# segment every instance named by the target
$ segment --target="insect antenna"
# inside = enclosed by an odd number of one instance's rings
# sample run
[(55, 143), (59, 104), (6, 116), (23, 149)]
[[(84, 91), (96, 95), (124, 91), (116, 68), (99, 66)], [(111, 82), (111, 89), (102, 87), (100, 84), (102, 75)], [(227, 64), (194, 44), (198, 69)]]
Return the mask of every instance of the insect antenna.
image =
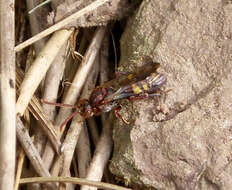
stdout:
[(60, 107), (64, 107), (73, 108), (78, 108), (74, 105), (69, 104), (57, 103), (49, 102), (45, 100), (41, 99), (41, 102), (47, 104)]
[(57, 103), (49, 102), (42, 99), (41, 98), (41, 102), (47, 104), (60, 107), (73, 108), (77, 109), (75, 110), (77, 111), (74, 111), (69, 117), (65, 119), (63, 123), (62, 123), (60, 127), (60, 131), (63, 131), (63, 129), (68, 122), (74, 117), (81, 112), (79, 111), (81, 110), (77, 110), (78, 109), (78, 107), (74, 105), (69, 104)]

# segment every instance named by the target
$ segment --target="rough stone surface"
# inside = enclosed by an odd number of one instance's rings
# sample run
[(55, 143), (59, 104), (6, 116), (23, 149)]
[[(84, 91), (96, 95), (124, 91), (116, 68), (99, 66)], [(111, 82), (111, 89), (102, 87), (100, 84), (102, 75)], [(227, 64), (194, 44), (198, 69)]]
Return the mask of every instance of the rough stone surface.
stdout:
[[(73, 26), (78, 27), (90, 27), (94, 26), (107, 25), (109, 21), (116, 20), (118, 20), (128, 15), (137, 5), (139, 0), (128, 2), (128, 0), (112, 0), (102, 6), (99, 7), (95, 10), (78, 19), (74, 22), (65, 27), (69, 27)], [(49, 24), (53, 24), (53, 19), (55, 23), (85, 7), (89, 5), (95, 1), (96, 0), (78, 0), (80, 1), (72, 0), (67, 0), (65, 1), (60, 1), (57, 6), (56, 11), (56, 13), (52, 12), (48, 20), (49, 20)]]
[[(133, 105), (125, 103), (121, 112), (127, 117), (137, 118), (133, 126), (126, 126), (119, 122), (114, 131), (115, 151), (110, 167), (112, 172), (122, 177), (126, 183), (134, 184), (135, 189), (144, 189), (144, 185), (158, 189), (232, 189), (232, 81), (232, 1), (228, 0), (161, 0), (144, 1), (134, 16), (128, 21), (126, 30), (121, 39), (121, 66), (128, 70), (133, 70), (141, 56), (150, 55), (154, 60), (161, 63), (160, 72), (167, 76), (166, 89), (172, 89), (165, 99), (143, 100), (135, 101)], [(165, 110), (166, 115), (156, 112), (161, 108)], [(161, 122), (160, 118), (167, 119)]]

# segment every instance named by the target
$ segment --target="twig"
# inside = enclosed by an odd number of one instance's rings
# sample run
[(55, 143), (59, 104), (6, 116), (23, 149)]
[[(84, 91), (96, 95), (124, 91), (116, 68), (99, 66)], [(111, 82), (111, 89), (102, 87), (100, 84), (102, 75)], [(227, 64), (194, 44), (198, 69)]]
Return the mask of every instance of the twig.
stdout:
[[(23, 164), (25, 159), (25, 151), (24, 151), (22, 146), (18, 145), (19, 149), (18, 152), (19, 152), (18, 154), (17, 167), (15, 179), (14, 190), (18, 190), (20, 178), (21, 178)], [(30, 125), (29, 122), (30, 124), (30, 119), (29, 112), (27, 112), (25, 120), (26, 120), (25, 125), (25, 129), (29, 130)]]
[[(101, 86), (105, 82), (109, 80), (109, 65), (108, 67), (109, 61), (109, 32), (104, 39), (102, 48), (101, 49), (100, 54), (99, 58), (100, 56), (100, 82)], [(104, 123), (106, 119), (107, 116), (108, 118), (108, 113), (103, 113), (102, 115), (101, 113), (101, 118), (103, 126), (104, 126)]]
[[(109, 41), (110, 37), (109, 34), (111, 33), (108, 33), (104, 39), (102, 49), (101, 47), (100, 56), (100, 84), (104, 84), (104, 82), (108, 81), (110, 76), (109, 73), (110, 73), (109, 68)], [(111, 173), (110, 172), (108, 167), (105, 167), (104, 172), (104, 180), (107, 182), (114, 182), (114, 180)], [(102, 125), (105, 126), (105, 123), (106, 121), (109, 117), (109, 113), (104, 113), (100, 115), (102, 116), (101, 117)], [(112, 33), (111, 34), (112, 36)], [(116, 51), (115, 52), (116, 54)], [(115, 56), (116, 58), (116, 55)], [(96, 145), (95, 146), (96, 148)]]
[[(43, 111), (42, 107), (41, 107), (39, 102), (35, 96), (34, 95), (29, 103), (29, 110), (34, 116), (38, 121), (40, 124), (40, 125), (50, 140), (56, 152), (59, 153), (60, 151), (60, 147), (61, 143), (60, 142), (57, 134), (52, 123), (51, 122), (46, 116), (46, 115)], [(22, 74), (20, 71), (20, 69), (17, 69), (16, 76), (16, 85), (19, 87), (22, 81)]]
[[(70, 104), (75, 104), (78, 97), (89, 73), (92, 67), (95, 62), (95, 59), (98, 53), (102, 43), (102, 40), (104, 36), (106, 31), (106, 27), (99, 27), (95, 33), (91, 43), (87, 50), (85, 54), (82, 62), (80, 66), (80, 67), (76, 73), (71, 85), (63, 101), (63, 103)], [(60, 126), (64, 119), (69, 115), (71, 111), (67, 111), (67, 109), (61, 108), (55, 122), (56, 126)]]
[[(61, 171), (61, 176), (66, 176), (70, 173), (70, 169), (71, 161), (73, 160), (73, 156), (77, 142), (81, 141), (81, 135), (82, 131), (86, 128), (83, 128), (84, 122), (84, 118), (79, 115), (77, 115), (77, 116), (73, 118), (71, 125), (68, 131), (63, 144), (62, 149), (62, 156), (63, 154), (62, 161), (62, 165), (60, 160), (61, 158), (57, 159), (53, 166), (52, 172), (51, 172), (53, 176), (57, 176), (59, 171)], [(81, 99), (87, 99), (89, 98), (91, 93), (95, 86), (97, 79), (99, 68), (99, 64), (95, 64), (94, 66), (93, 64), (93, 69), (89, 76), (87, 80), (81, 96)], [(89, 163), (90, 159), (90, 147), (87, 147), (83, 145), (83, 150), (84, 148), (85, 153), (89, 154), (89, 158), (88, 158), (83, 159)], [(83, 165), (87, 165), (84, 163), (80, 164)], [(78, 155), (78, 158), (82, 156)]]
[[(45, 23), (46, 22), (46, 18), (45, 18), (48, 13), (48, 11), (47, 7), (42, 7), (44, 8), (40, 8), (40, 10), (28, 15), (30, 24), (30, 29), (33, 36), (37, 34), (45, 29), (45, 25), (43, 23), (43, 19)], [(41, 123), (37, 122), (33, 129), (34, 133), (34, 144), (40, 155), (42, 154), (47, 138), (46, 132), (45, 132), (41, 129), (40, 124)], [(39, 53), (43, 48), (45, 46), (46, 38), (43, 38), (35, 43), (34, 45), (34, 49), (36, 54), (37, 57)], [(39, 2), (40, 4), (39, 0), (26, 0), (27, 7), (27, 11), (33, 9)], [(50, 106), (50, 110), (46, 109), (45, 109), (43, 105), (43, 110), (47, 117), (49, 119), (52, 121), (53, 116), (50, 116), (56, 112), (51, 110), (54, 109), (56, 108), (54, 106)], [(60, 58), (60, 51), (58, 55), (59, 56), (57, 56), (47, 73), (46, 77), (46, 79), (50, 72), (49, 71), (54, 69), (51, 68), (54, 68), (54, 63), (59, 65), (61, 59)], [(31, 184), (26, 188), (33, 190), (41, 190), (40, 185), (41, 184), (37, 184), (33, 183), (35, 184)], [(33, 166), (30, 168), (33, 173), (34, 177), (38, 175), (32, 171), (34, 171)], [(50, 92), (52, 93), (56, 93), (56, 92), (53, 88)], [(59, 70), (55, 73), (59, 75)], [(44, 87), (46, 84), (46, 80), (45, 78)], [(45, 99), (49, 100), (50, 101), (51, 100), (45, 97)], [(52, 84), (54, 85), (52, 87), (57, 85)], [(48, 105), (45, 106), (49, 107)], [(49, 80), (52, 81), (54, 80)]]
[(68, 17), (54, 25), (50, 27), (42, 32), (31, 38), (20, 44), (15, 47), (15, 51), (17, 52), (28, 46), (41, 39), (58, 30), (65, 27), (66, 25), (71, 23), (75, 21), (78, 17), (79, 18), (84, 15), (96, 9), (100, 6), (109, 1), (111, 0), (97, 0), (95, 1), (89, 5), (77, 12)]
[[(105, 123), (105, 125), (102, 134), (100, 138), (97, 146), (95, 150), (93, 158), (88, 169), (86, 179), (90, 180), (99, 181), (100, 181), (103, 175), (103, 172), (106, 165), (109, 159), (113, 144), (112, 137), (112, 124), (113, 114), (111, 113), (108, 120)], [(98, 188), (86, 186), (82, 186), (81, 189), (82, 190), (95, 190)]]
[(109, 32), (105, 37), (99, 54), (100, 64), (100, 83), (102, 84), (107, 81), (109, 80)]
[[(39, 10), (41, 10), (42, 11), (38, 11), (33, 14), (29, 15), (31, 14), (28, 15), (29, 19), (30, 27), (31, 34), (34, 35), (38, 34), (40, 32), (45, 29), (44, 26), (38, 18), (44, 18), (43, 14), (48, 14), (48, 10), (45, 8)], [(41, 154), (43, 146), (46, 142), (47, 138), (46, 136), (40, 127), (36, 126), (35, 125), (34, 134), (34, 144), (41, 156)], [(45, 42), (46, 38), (45, 38), (38, 41), (34, 44), (34, 48), (36, 56), (38, 56), (39, 53), (43, 48), (45, 46)], [(40, 3), (39, 0), (26, 0), (27, 11), (31, 10), (35, 7)], [(32, 186), (27, 188), (34, 190), (38, 189), (38, 184), (32, 184)], [(52, 121), (51, 119), (48, 113), (48, 119), (50, 119)], [(18, 54), (21, 53), (20, 51)], [(46, 111), (43, 112), (47, 113)]]
[[(102, 84), (107, 81), (108, 81), (109, 68), (108, 64), (109, 40), (109, 34), (107, 33), (104, 38), (103, 41), (102, 46), (99, 53), (100, 72), (100, 84)], [(96, 148), (97, 143), (99, 139), (99, 132), (97, 128), (97, 125), (94, 119), (92, 118), (91, 118), (87, 120), (89, 126), (88, 126), (92, 140)], [(105, 113), (101, 114), (101, 117), (105, 117), (104, 114)]]
[[(86, 125), (81, 132), (78, 140), (76, 148), (76, 152), (78, 156), (77, 159), (78, 163), (79, 177), (85, 177), (87, 172), (87, 169), (91, 160), (91, 154), (89, 136), (88, 131), (86, 127)], [(96, 84), (99, 71), (99, 56), (97, 56), (95, 60), (95, 64), (89, 77), (85, 85), (81, 98), (84, 99), (89, 99), (90, 96), (92, 92), (95, 87), (95, 83)]]
[(40, 53), (26, 74), (21, 86), (20, 94), (16, 104), (16, 112), (20, 115), (22, 116), (30, 100), (38, 86), (41, 81), (45, 75), (49, 67), (55, 58), (61, 47), (63, 46), (70, 36), (72, 32), (72, 30), (60, 30), (55, 33), (48, 42), (44, 48)]
[[(41, 176), (45, 177), (49, 177), (50, 175), (50, 174), (46, 167), (45, 167), (43, 162), (31, 139), (28, 133), (19, 117), (17, 117), (17, 135), (18, 139), (23, 147), (26, 154), (34, 168), (37, 173)], [(57, 185), (53, 184), (48, 185), (52, 187), (55, 189)]]
[(25, 154), (23, 148), (21, 147), (20, 146), (19, 153), (17, 167), (17, 171), (15, 179), (14, 190), (18, 190), (19, 183), (21, 176), (23, 163), (24, 163)]
[(10, 0), (8, 1), (0, 1), (0, 57), (0, 106), (0, 123), (1, 121), (0, 133), (0, 189), (13, 189), (14, 185), (15, 166), (16, 138), (16, 125), (15, 112), (16, 114), (15, 105), (15, 92), (15, 55), (14, 51), (15, 37), (15, 27), (14, 18), (15, 14), (14, 9), (14, 0)]
[[(57, 56), (53, 62), (46, 75), (44, 83), (44, 86), (42, 98), (50, 102), (56, 102), (58, 94), (59, 86), (60, 82), (62, 79), (63, 74), (65, 65), (66, 53), (66, 43), (61, 49)], [(53, 122), (55, 118), (56, 114), (56, 107), (51, 105), (46, 104), (42, 104), (43, 110), (47, 117), (48, 118)], [(35, 145), (36, 147), (40, 147), (40, 150), (44, 149), (46, 142), (44, 142), (45, 138), (40, 138), (44, 136), (40, 131), (36, 129), (35, 132), (35, 140)]]
[[(79, 95), (83, 85), (94, 63), (94, 61), (100, 48), (102, 40), (105, 34), (106, 28), (107, 27), (99, 27), (95, 33), (95, 34), (91, 43), (86, 53), (78, 71), (77, 72), (71, 85), (63, 101), (63, 103), (69, 104), (73, 104), (74, 105)], [(60, 126), (67, 117), (71, 114), (71, 110), (63, 108), (60, 108), (60, 110), (55, 120), (55, 126), (57, 127), (58, 131)], [(51, 165), (52, 161), (54, 157), (54, 153), (49, 144), (45, 148), (45, 153), (44, 151), (43, 159), (48, 166), (49, 168)]]
[(89, 128), (91, 138), (95, 147), (96, 147), (97, 143), (99, 139), (99, 130), (98, 132), (96, 121), (95, 122), (94, 118), (90, 118), (87, 120), (88, 124), (88, 130)]
[(97, 182), (84, 179), (81, 178), (71, 177), (35, 177), (33, 178), (23, 178), (20, 180), (20, 184), (33, 183), (38, 183), (55, 182), (72, 183), (74, 184), (87, 185), (96, 187), (101, 189), (112, 190), (132, 190), (132, 189), (119, 186), (106, 183), (101, 182)]
[(62, 148), (62, 153), (56, 160), (51, 170), (52, 176), (58, 176), (58, 175), (60, 171), (62, 172), (61, 176), (68, 176), (71, 163), (76, 145), (80, 134), (83, 128), (84, 118), (79, 115), (78, 115), (73, 119), (72, 124), (71, 124), (65, 139)]
[(84, 126), (80, 134), (77, 144), (76, 151), (78, 167), (79, 177), (86, 177), (87, 171), (88, 168), (91, 160), (91, 155), (90, 144), (88, 132), (86, 126)]
[[(102, 84), (106, 81), (108, 81), (108, 73), (109, 75), (108, 66), (108, 57), (109, 39), (107, 34), (106, 37), (104, 39), (102, 47), (100, 53), (100, 83)], [(97, 127), (93, 119), (91, 117), (88, 121), (89, 125), (89, 129), (92, 135), (92, 140), (95, 146), (96, 147), (99, 140), (99, 135), (97, 129)], [(104, 125), (106, 118), (108, 114), (104, 113), (101, 114), (102, 124)], [(108, 171), (106, 167), (105, 170), (104, 175), (105, 179), (106, 179), (110, 178), (107, 176), (109, 175), (107, 171)]]

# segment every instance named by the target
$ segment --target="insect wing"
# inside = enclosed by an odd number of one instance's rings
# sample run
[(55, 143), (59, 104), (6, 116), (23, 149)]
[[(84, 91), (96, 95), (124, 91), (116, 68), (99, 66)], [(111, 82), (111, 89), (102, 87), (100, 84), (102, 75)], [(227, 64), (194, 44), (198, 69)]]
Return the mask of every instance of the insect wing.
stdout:
[(147, 83), (149, 88), (146, 90), (144, 89), (147, 89), (143, 86), (144, 91), (149, 94), (153, 93), (158, 89), (165, 84), (167, 79), (165, 75), (158, 73), (153, 73), (148, 77), (146, 79)]
[(118, 106), (118, 105), (117, 101), (112, 101), (106, 104), (102, 104), (104, 105), (99, 106), (102, 112), (108, 112), (112, 110)]
[(136, 96), (135, 97), (145, 93), (150, 94), (154, 92), (160, 88), (166, 81), (166, 77), (162, 74), (158, 73), (152, 73), (150, 76), (146, 77), (146, 79), (139, 81), (130, 85), (127, 85), (120, 88), (114, 93), (110, 95), (106, 96), (104, 100), (107, 102), (113, 101), (125, 98), (128, 98), (132, 96)]
[(115, 92), (121, 88), (123, 86), (125, 86), (130, 85), (139, 81), (143, 80), (152, 73), (154, 73), (160, 65), (159, 63), (150, 61), (149, 62), (145, 62), (143, 66), (136, 68), (134, 72), (129, 72), (125, 74), (120, 75), (120, 76), (105, 83), (102, 85), (106, 88), (110, 88), (114, 89)]

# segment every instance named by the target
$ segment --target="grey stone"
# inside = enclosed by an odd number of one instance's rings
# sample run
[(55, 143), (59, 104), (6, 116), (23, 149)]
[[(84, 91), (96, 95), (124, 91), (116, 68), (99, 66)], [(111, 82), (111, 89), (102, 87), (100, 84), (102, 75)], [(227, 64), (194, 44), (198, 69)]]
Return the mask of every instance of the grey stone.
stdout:
[[(166, 89), (172, 89), (168, 93), (166, 99), (162, 98), (139, 100), (132, 103), (125, 102), (120, 113), (127, 118), (136, 118), (134, 125), (128, 126), (119, 121), (115, 127), (114, 132), (115, 151), (110, 166), (112, 172), (122, 178), (125, 182), (142, 189), (146, 186), (159, 189), (232, 189), (232, 69), (232, 1), (226, 0), (195, 0), (191, 1), (185, 0), (156, 0), (148, 1), (144, 0), (140, 7), (129, 21), (121, 40), (121, 57), (120, 64), (127, 70), (132, 70), (139, 64), (139, 58), (145, 55), (150, 55), (154, 60), (162, 63), (159, 72), (164, 73), (167, 77)], [(165, 113), (157, 113), (161, 110)]]

